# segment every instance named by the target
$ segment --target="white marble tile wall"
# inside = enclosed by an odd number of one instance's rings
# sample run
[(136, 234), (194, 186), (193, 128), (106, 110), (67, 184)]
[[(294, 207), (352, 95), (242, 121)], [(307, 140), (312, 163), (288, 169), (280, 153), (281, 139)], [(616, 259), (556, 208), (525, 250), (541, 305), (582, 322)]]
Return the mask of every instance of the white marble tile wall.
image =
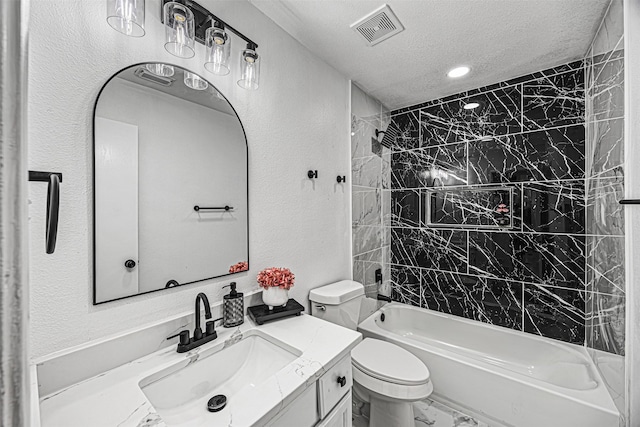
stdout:
[[(351, 100), (352, 197), (353, 279), (364, 284), (367, 296), (375, 298), (378, 293), (390, 295), (388, 267), (390, 238), (383, 227), (384, 217), (390, 215), (390, 205), (389, 194), (381, 190), (389, 188), (390, 174), (390, 150), (380, 144), (383, 135), (376, 138), (376, 130), (384, 131), (390, 122), (390, 111), (379, 102), (352, 83)], [(375, 273), (379, 268), (382, 272), (383, 284), (378, 284), (375, 279)]]

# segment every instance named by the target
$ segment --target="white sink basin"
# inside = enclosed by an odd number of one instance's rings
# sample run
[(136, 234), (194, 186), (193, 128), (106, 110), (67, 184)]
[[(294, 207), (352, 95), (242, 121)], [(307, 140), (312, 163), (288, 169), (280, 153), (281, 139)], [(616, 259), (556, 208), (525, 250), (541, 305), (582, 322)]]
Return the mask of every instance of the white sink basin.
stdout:
[[(238, 343), (225, 347), (222, 343), (197, 355), (197, 360), (193, 361), (193, 357), (154, 374), (142, 380), (139, 385), (166, 425), (197, 425), (206, 424), (208, 419), (223, 414), (228, 407), (234, 403), (234, 397), (253, 388), (259, 387), (263, 382), (299, 357), (303, 353), (257, 331), (251, 335), (245, 335)], [(227, 397), (227, 407), (220, 412), (212, 413), (207, 410), (207, 403), (210, 398), (221, 393)]]

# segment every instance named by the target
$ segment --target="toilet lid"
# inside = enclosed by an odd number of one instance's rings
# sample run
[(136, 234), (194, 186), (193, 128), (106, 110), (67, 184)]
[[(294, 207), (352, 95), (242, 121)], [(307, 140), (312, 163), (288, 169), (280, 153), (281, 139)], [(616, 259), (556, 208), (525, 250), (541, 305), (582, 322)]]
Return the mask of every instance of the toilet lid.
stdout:
[(406, 350), (394, 344), (384, 341), (370, 338), (366, 338), (354, 348), (351, 353), (352, 361), (353, 365), (368, 375), (378, 379), (392, 383), (403, 385), (420, 385), (428, 382), (430, 375), (429, 370), (421, 360)]

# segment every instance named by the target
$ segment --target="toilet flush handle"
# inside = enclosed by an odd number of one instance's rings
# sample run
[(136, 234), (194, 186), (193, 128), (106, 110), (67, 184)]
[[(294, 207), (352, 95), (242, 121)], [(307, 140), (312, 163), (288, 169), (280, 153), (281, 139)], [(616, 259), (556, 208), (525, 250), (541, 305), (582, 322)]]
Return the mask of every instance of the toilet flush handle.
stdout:
[(318, 310), (322, 311), (326, 311), (326, 306), (317, 304), (316, 303), (315, 308)]
[(344, 376), (339, 376), (337, 379), (337, 383), (340, 384), (341, 387), (344, 387), (346, 384), (346, 377)]

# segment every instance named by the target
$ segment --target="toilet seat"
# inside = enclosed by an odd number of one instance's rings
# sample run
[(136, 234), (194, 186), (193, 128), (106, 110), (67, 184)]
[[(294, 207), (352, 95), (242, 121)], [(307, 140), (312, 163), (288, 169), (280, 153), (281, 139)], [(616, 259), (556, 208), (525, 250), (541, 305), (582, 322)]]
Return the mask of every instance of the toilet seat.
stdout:
[(379, 380), (399, 385), (412, 386), (417, 386), (425, 384), (430, 381), (430, 374), (428, 369), (422, 361), (410, 352), (394, 344), (376, 339), (366, 338), (354, 348), (351, 353), (352, 361), (353, 365), (362, 372)]

